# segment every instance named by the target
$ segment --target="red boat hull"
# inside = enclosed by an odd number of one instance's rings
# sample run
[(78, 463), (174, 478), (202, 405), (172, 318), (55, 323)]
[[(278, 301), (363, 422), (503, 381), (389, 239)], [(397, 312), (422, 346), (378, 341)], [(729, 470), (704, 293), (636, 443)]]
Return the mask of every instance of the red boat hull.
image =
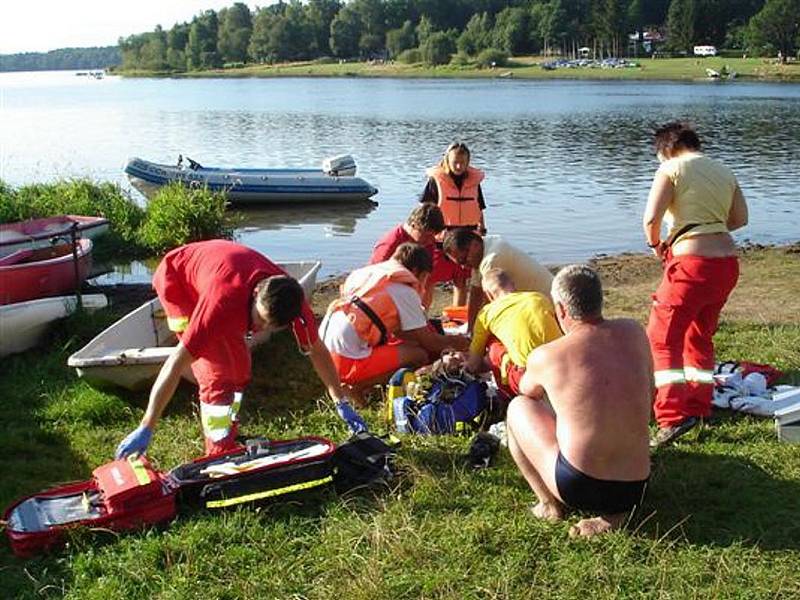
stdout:
[(77, 242), (78, 268), (77, 281), (71, 244), (63, 244), (47, 248), (19, 251), (0, 260), (0, 304), (9, 304), (51, 296), (62, 295), (73, 291), (83, 283), (90, 273), (92, 241), (80, 238)]

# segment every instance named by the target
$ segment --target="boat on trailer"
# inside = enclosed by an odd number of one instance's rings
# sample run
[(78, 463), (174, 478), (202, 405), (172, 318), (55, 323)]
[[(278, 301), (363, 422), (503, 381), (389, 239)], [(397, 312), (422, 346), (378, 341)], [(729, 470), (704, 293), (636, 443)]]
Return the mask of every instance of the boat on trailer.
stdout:
[(134, 187), (147, 196), (162, 186), (176, 182), (188, 187), (205, 187), (214, 192), (224, 193), (230, 202), (238, 204), (361, 201), (366, 200), (377, 193), (377, 189), (363, 179), (355, 176), (357, 164), (349, 154), (325, 159), (321, 168), (275, 169), (230, 168), (206, 167), (191, 159), (180, 156), (176, 165), (159, 164), (139, 158), (131, 158), (128, 162), (125, 171)]
[[(177, 342), (176, 336), (168, 327), (165, 313), (158, 298), (154, 298), (133, 311), (100, 333), (84, 347), (70, 356), (67, 362), (68, 366), (76, 368), (78, 375), (91, 384), (100, 387), (115, 385), (134, 390), (143, 389), (155, 379), (163, 363), (173, 350)], [(281, 268), (300, 283), (308, 300), (312, 297), (316, 283), (316, 277), (321, 265), (320, 261), (278, 262)], [(248, 341), (252, 347), (264, 342), (269, 336), (257, 335)]]

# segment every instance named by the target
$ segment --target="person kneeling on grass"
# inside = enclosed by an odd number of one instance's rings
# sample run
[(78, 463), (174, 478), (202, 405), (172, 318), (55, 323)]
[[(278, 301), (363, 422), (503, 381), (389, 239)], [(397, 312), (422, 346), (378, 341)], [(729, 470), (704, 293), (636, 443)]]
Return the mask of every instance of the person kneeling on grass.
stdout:
[(654, 387), (652, 360), (645, 331), (636, 321), (628, 319), (604, 319), (602, 315), (602, 289), (598, 273), (585, 265), (572, 265), (561, 270), (554, 279), (551, 291), (557, 318), (566, 336), (535, 349), (528, 358), (526, 371), (520, 384), (521, 395), (514, 399), (508, 409), (507, 424), (510, 451), (518, 467), (540, 501), (532, 510), (536, 517), (551, 520), (561, 520), (567, 508), (598, 515), (579, 521), (570, 531), (571, 536), (589, 536), (620, 527), (634, 508), (641, 504), (650, 472), (648, 437), (648, 423)]
[[(491, 269), (483, 274), (481, 285), (490, 302), (481, 309), (475, 321), (467, 368), (475, 374), (491, 368), (497, 386), (510, 398), (520, 393), (519, 383), (525, 371), (526, 361), (531, 351), (537, 347), (561, 337), (561, 332), (554, 315), (554, 309), (550, 299), (537, 292), (517, 292), (509, 273), (500, 269)], [(488, 345), (488, 355), (484, 361), (484, 354)]]
[(350, 386), (354, 400), (363, 402), (363, 394), (370, 386), (386, 381), (391, 374), (401, 367), (418, 367), (431, 362), (445, 349), (467, 350), (468, 340), (465, 336), (440, 335), (429, 326), (423, 309), (420, 295), (432, 270), (432, 257), (423, 247), (413, 243), (404, 243), (398, 247), (390, 260), (361, 268), (351, 273), (342, 286), (340, 298), (332, 302), (320, 327), (320, 336), (328, 349), (342, 383)]

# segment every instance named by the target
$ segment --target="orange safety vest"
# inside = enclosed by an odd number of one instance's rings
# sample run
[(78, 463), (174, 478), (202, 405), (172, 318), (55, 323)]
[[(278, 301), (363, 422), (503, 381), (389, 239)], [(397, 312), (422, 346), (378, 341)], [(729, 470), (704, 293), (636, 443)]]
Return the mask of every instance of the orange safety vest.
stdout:
[(478, 226), (481, 221), (481, 209), (478, 202), (479, 195), (478, 190), (480, 184), (484, 178), (484, 173), (480, 170), (469, 166), (460, 190), (452, 177), (440, 165), (427, 169), (426, 174), (436, 182), (438, 194), (438, 204), (444, 216), (445, 225), (449, 227), (470, 226)]
[(390, 260), (363, 267), (351, 273), (341, 287), (339, 299), (333, 301), (328, 309), (329, 313), (339, 310), (343, 311), (353, 326), (358, 336), (372, 347), (384, 344), (390, 334), (396, 333), (400, 326), (400, 321), (397, 309), (386, 287), (391, 283), (401, 283), (411, 286), (419, 293), (419, 281), (412, 273), (398, 262)]

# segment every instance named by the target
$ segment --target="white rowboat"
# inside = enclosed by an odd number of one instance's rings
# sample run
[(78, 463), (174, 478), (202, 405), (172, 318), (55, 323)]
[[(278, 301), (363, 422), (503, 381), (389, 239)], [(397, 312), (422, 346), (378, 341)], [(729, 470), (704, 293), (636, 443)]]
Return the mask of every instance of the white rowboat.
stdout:
[[(27, 350), (38, 344), (48, 328), (53, 322), (67, 316), (76, 310), (77, 304), (76, 295), (44, 298), (4, 305), (0, 305), (0, 357)], [(108, 302), (106, 296), (99, 294), (82, 295), (83, 307), (88, 310), (94, 310), (106, 307)]]
[[(101, 387), (115, 385), (134, 390), (143, 389), (153, 381), (177, 342), (175, 335), (168, 328), (165, 315), (159, 300), (155, 298), (136, 309), (100, 333), (84, 347), (69, 357), (67, 365), (77, 369), (78, 374), (91, 384)], [(311, 299), (316, 283), (316, 276), (321, 266), (320, 261), (303, 261), (278, 263), (288, 274), (298, 280), (303, 288), (307, 301)], [(268, 338), (256, 336), (250, 343), (254, 346), (264, 342)]]

